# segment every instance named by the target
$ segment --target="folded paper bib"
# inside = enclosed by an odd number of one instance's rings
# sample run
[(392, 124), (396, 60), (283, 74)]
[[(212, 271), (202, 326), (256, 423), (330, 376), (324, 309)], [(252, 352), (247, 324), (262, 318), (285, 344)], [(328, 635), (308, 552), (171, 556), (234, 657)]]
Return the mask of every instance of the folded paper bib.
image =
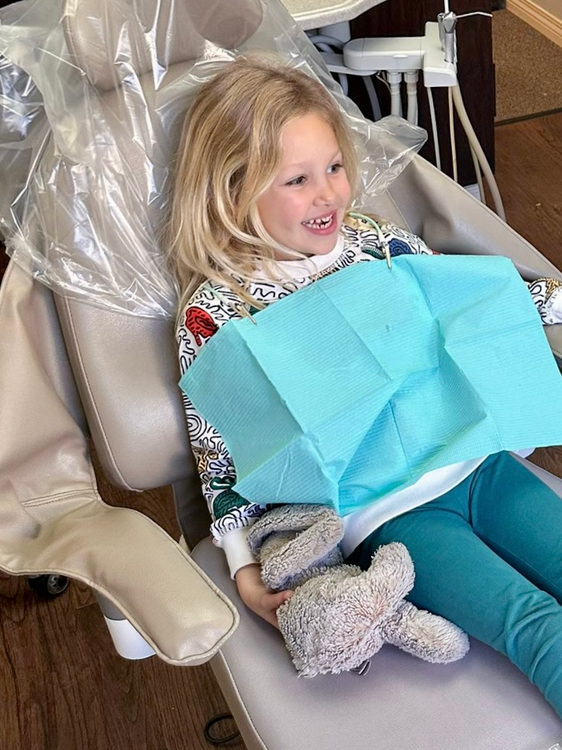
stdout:
[(219, 431), (234, 462), (238, 481), (233, 488), (252, 503), (328, 503), (345, 515), (421, 478), (429, 470), (500, 451), (562, 443), (562, 381), (528, 290), (510, 261), (501, 257), (403, 256), (393, 260), (392, 268), (374, 261), (358, 264), (323, 278), (256, 313), (256, 326), (248, 318), (228, 322), (212, 337), (179, 383), (198, 411)]

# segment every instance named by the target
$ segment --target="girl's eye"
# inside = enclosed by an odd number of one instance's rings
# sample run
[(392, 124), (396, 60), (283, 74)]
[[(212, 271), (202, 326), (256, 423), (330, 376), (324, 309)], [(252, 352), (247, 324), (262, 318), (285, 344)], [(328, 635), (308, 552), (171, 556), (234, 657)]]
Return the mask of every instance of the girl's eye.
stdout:
[(338, 162), (334, 164), (328, 169), (331, 174), (335, 174), (339, 172), (343, 168), (343, 164)]
[(306, 178), (305, 177), (301, 175), (291, 180), (286, 183), (288, 185), (300, 185), (304, 183)]

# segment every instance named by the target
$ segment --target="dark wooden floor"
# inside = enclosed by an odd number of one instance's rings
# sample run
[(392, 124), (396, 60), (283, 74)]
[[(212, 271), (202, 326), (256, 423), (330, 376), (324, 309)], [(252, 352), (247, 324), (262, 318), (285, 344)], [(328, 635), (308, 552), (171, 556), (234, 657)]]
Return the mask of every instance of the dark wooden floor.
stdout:
[(555, 114), (506, 125), (496, 127), (496, 147), (497, 153), (496, 176), (502, 195), (509, 223), (533, 244), (558, 267), (562, 269), (562, 113)]
[[(208, 667), (183, 669), (170, 667), (154, 658), (143, 662), (126, 662), (114, 654), (102, 617), (88, 590), (74, 583), (63, 597), (51, 602), (38, 601), (23, 579), (0, 577), (0, 699), (3, 707), (0, 722), (0, 750), (201, 750), (212, 747), (203, 739), (201, 729), (207, 719), (226, 708)], [(497, 176), (510, 223), (562, 269), (562, 113), (501, 127), (496, 130)], [(161, 491), (135, 496), (135, 505), (168, 529), (174, 528), (171, 500)], [(534, 460), (562, 477), (562, 448), (537, 451)], [(238, 740), (227, 747), (240, 750), (245, 746)]]

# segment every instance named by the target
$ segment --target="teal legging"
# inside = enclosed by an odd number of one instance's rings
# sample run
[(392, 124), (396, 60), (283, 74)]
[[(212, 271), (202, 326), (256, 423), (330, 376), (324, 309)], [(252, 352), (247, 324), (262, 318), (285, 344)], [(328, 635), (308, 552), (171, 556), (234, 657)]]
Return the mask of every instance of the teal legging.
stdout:
[(408, 598), (416, 605), (450, 619), (469, 634), (507, 656), (536, 685), (562, 719), (562, 500), (536, 477), (508, 454), (500, 453), (490, 457), (462, 483), (441, 497), (391, 520), (375, 531), (353, 552), (348, 560), (366, 569), (377, 546), (398, 540), (406, 545), (414, 561), (416, 576), (414, 588)]

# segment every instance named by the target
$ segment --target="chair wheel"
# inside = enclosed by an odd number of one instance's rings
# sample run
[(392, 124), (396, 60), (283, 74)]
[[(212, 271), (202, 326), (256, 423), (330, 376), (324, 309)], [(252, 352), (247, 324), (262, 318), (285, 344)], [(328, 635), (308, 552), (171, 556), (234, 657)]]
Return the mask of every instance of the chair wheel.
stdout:
[(69, 584), (69, 579), (65, 576), (54, 574), (47, 574), (45, 575), (39, 575), (28, 578), (28, 584), (36, 593), (45, 598), (55, 598), (64, 592), (67, 588)]

